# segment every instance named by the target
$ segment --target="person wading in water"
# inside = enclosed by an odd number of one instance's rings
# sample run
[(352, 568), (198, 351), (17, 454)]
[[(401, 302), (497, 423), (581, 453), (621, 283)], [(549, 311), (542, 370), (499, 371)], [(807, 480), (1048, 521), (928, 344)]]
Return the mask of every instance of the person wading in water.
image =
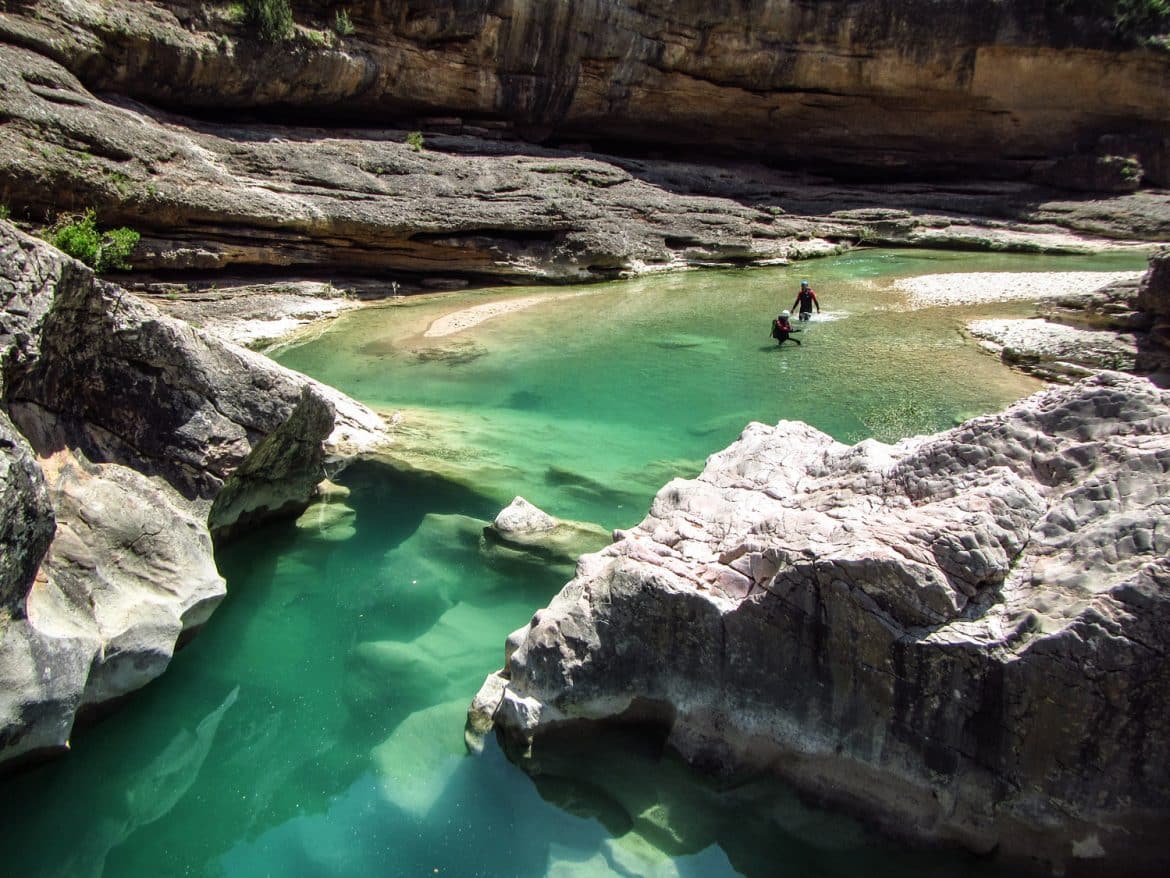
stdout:
[(799, 321), (809, 321), (814, 304), (819, 315), (821, 309), (815, 292), (811, 287), (808, 280), (802, 280), (799, 291), (792, 307), (794, 309), (799, 309)]
[(800, 347), (801, 341), (790, 336), (793, 333), (801, 331), (793, 328), (789, 320), (790, 312), (785, 309), (773, 322), (771, 336), (778, 340), (778, 346), (782, 346), (784, 342), (790, 340), (794, 342)]

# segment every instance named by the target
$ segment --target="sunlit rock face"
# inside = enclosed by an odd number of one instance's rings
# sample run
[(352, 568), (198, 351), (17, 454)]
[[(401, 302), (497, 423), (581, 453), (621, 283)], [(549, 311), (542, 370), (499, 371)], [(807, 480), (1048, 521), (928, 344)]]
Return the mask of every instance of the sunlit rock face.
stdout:
[(0, 474), (5, 489), (0, 521), (0, 762), (67, 746), (78, 712), (122, 697), (162, 674), (182, 636), (202, 626), (225, 592), (214, 562), (207, 517), (213, 498), (229, 484), (214, 524), (220, 530), (303, 508), (322, 475), (323, 444), (335, 426), (335, 407), (325, 396), (340, 400), (339, 426), (357, 434), (378, 420), (351, 402), (249, 352), (209, 338), (170, 318), (45, 244), (0, 221), (0, 320), (2, 409), (0, 413)]
[(1170, 326), (1166, 323), (1170, 308), (1170, 250), (1162, 249), (1151, 255), (1148, 270), (1139, 280), (1110, 283), (1090, 292), (1061, 295), (1039, 305), (1043, 319), (984, 319), (968, 324), (968, 330), (987, 349), (1001, 357), (1004, 362), (1049, 381), (1068, 383), (1103, 370), (1121, 370), (1149, 377), (1162, 388), (1170, 385)]
[(508, 641), (506, 665), (477, 698), (469, 730), (482, 731), (489, 716), (522, 751), (546, 730), (568, 722), (638, 717), (666, 725), (672, 746), (715, 773), (755, 769), (785, 776), (806, 792), (863, 814), (894, 833), (1069, 869), (1098, 867), (1103, 856), (1120, 870), (1154, 868), (1170, 821), (1170, 785), (1162, 768), (1170, 755), (1170, 675), (1164, 662), (1170, 621), (1170, 543), (1163, 526), (1170, 497), (1170, 396), (1142, 379), (1106, 372), (1070, 388), (1042, 392), (1007, 410), (932, 437), (845, 446), (801, 423), (751, 424), (735, 445), (712, 457), (697, 480), (674, 480), (659, 493), (647, 518), (606, 550), (581, 558), (576, 579)]

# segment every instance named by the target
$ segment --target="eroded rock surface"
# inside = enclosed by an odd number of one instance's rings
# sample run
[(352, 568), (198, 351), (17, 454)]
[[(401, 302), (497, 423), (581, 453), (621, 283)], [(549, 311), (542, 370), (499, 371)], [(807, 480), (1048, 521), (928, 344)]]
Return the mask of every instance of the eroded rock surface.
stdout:
[(0, 414), (0, 448), (5, 488), (0, 517), (2, 607), (0, 611), (0, 762), (66, 746), (79, 710), (116, 700), (162, 674), (181, 638), (204, 623), (225, 592), (214, 563), (207, 517), (214, 497), (229, 483), (215, 517), (217, 531), (239, 527), (267, 515), (287, 515), (305, 506), (323, 474), (324, 441), (340, 451), (362, 445), (381, 430), (379, 417), (341, 395), (243, 350), (201, 334), (121, 289), (99, 280), (83, 265), (0, 221), (0, 278), (3, 410)]
[(489, 716), (522, 750), (558, 723), (640, 717), (667, 725), (671, 743), (692, 761), (713, 771), (753, 770), (777, 772), (814, 796), (862, 813), (893, 833), (1073, 870), (1111, 869), (1157, 872), (1170, 815), (1167, 633), (1170, 629), (1170, 542), (1163, 525), (1170, 503), (1170, 395), (1139, 378), (1107, 372), (1069, 388), (1051, 390), (947, 432), (886, 446), (870, 440), (849, 448), (803, 424), (752, 425), (694, 481), (675, 480), (659, 492), (648, 517), (609, 548), (581, 560), (575, 580), (509, 640), (504, 670), (486, 682), (468, 727), (482, 731)]
[(1170, 248), (1163, 248), (1151, 258), (1149, 270), (1138, 293), (1137, 306), (1151, 317), (1149, 337), (1151, 347), (1164, 354), (1170, 355)]
[[(445, 2), (436, 4), (348, 4), (358, 32), (343, 40), (311, 29), (325, 24), (320, 6), (298, 8), (301, 26), (291, 43), (274, 47), (254, 40), (225, 7), (191, 3), (52, 2), (0, 11), (0, 197), (20, 218), (36, 222), (92, 206), (105, 224), (130, 223), (144, 235), (132, 258), (137, 269), (212, 277), (260, 268), (287, 276), (304, 270), (380, 278), (578, 282), (687, 266), (765, 264), (822, 255), (860, 242), (1066, 251), (1089, 246), (1077, 236), (1145, 241), (1170, 239), (1170, 195), (1148, 189), (1110, 198), (1073, 196), (1021, 182), (987, 183), (979, 176), (996, 171), (1024, 178), (1050, 154), (1095, 148), (1108, 132), (1130, 132), (1110, 147), (1154, 167), (1165, 150), (1169, 59), (1095, 43), (1074, 52), (1033, 43), (1001, 2), (987, 21), (959, 3), (959, 22), (942, 34), (887, 4), (766, 2), (730, 16), (695, 4)], [(689, 142), (696, 161), (604, 157), (593, 149), (655, 137), (674, 155)], [(806, 174), (816, 165), (863, 166), (882, 181), (878, 187), (840, 185)], [(894, 185), (885, 178), (896, 169), (929, 177), (948, 168), (977, 182)], [(206, 118), (227, 108), (265, 111), (267, 120)], [(1086, 94), (1104, 90), (1109, 113), (1088, 110)], [(790, 160), (795, 172), (781, 172), (744, 159)], [(408, 126), (426, 128), (422, 150), (406, 145)]]
[(498, 514), (491, 524), (484, 529), (484, 549), (488, 556), (525, 557), (536, 562), (558, 565), (572, 565), (581, 554), (597, 550), (611, 540), (610, 532), (596, 524), (563, 520), (550, 515), (519, 496)]
[(0, 410), (0, 614), (9, 614), (18, 609), (53, 535), (55, 523), (44, 478), (26, 441), (4, 413)]
[(985, 348), (1001, 357), (1004, 362), (1049, 381), (1069, 382), (1085, 377), (1103, 369), (1136, 371), (1139, 360), (1139, 347), (1132, 334), (1087, 330), (1035, 318), (1031, 319), (992, 319), (976, 321), (967, 326), (972, 335), (983, 342)]
[[(447, 0), (388, 4), (371, 0), (345, 4), (356, 32), (340, 38), (329, 31), (334, 9), (317, 3), (293, 3), (299, 27), (289, 42), (273, 46), (258, 41), (227, 7), (191, 2), (38, 2), (35, 16), (22, 15), (20, 5), (0, 20), (5, 40), (60, 60), (89, 87), (168, 107), (205, 110), (277, 108), (350, 118), (431, 118), (439, 127), (537, 139), (594, 140), (691, 147), (781, 160), (868, 169), (885, 174), (903, 169), (979, 168), (979, 175), (1034, 172), (1062, 159), (1093, 166), (1073, 176), (1077, 183), (1091, 182), (1109, 156), (1140, 158), (1136, 171), (1165, 183), (1170, 59), (1118, 38), (1104, 11), (1089, 4), (835, 0), (813, 4), (774, 0), (715, 6), (698, 0), (556, 3), (533, 0)], [(1107, 173), (1110, 187), (1135, 178)]]

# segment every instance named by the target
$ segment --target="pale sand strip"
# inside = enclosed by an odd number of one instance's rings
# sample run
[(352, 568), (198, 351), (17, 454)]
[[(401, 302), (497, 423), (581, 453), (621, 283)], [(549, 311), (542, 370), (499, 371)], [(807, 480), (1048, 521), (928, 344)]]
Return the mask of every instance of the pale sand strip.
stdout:
[(1012, 300), (1035, 300), (1093, 291), (1108, 284), (1138, 279), (1143, 275), (1143, 271), (1081, 272), (988, 272), (921, 275), (897, 280), (892, 287), (909, 295), (911, 305), (917, 307), (941, 305), (963, 305)]
[(423, 334), (424, 338), (434, 338), (448, 336), (468, 329), (499, 316), (523, 310), (543, 302), (547, 302), (589, 294), (587, 290), (569, 293), (548, 294), (501, 300), (473, 306), (453, 312), (435, 319)]

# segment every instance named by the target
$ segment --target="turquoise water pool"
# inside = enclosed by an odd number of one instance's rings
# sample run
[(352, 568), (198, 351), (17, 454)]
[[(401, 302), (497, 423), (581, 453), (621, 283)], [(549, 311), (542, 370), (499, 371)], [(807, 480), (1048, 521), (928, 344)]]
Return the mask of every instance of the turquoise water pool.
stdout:
[[(501, 665), (504, 637), (553, 596), (570, 571), (491, 553), (482, 540), (482, 525), (518, 493), (556, 515), (614, 527), (635, 524), (665, 480), (695, 474), (708, 454), (729, 444), (749, 420), (801, 419), (845, 441), (931, 431), (1003, 406), (1040, 386), (1006, 369), (961, 335), (971, 317), (1031, 312), (1029, 306), (910, 309), (888, 282), (897, 276), (948, 271), (1141, 268), (1136, 257), (1073, 259), (871, 251), (788, 269), (672, 275), (593, 287), (485, 291), (401, 300), (351, 313), (275, 357), (396, 415), (400, 440), (387, 459), (354, 464), (335, 479), (344, 489), (296, 521), (268, 526), (218, 552), (230, 596), (165, 676), (106, 720), (79, 733), (70, 757), (1, 782), (0, 829), (8, 875), (630, 876), (998, 874), (962, 855), (913, 853), (874, 839), (852, 821), (810, 808), (774, 782), (722, 786), (693, 774), (648, 739), (620, 729), (568, 746), (534, 780), (511, 765), (491, 742), (481, 758), (464, 754), (465, 708), (485, 675)], [(819, 291), (826, 314), (800, 335), (804, 346), (776, 349), (767, 324), (807, 274)], [(541, 302), (452, 335), (429, 338), (423, 333), (437, 317), (486, 302), (536, 295)]]

